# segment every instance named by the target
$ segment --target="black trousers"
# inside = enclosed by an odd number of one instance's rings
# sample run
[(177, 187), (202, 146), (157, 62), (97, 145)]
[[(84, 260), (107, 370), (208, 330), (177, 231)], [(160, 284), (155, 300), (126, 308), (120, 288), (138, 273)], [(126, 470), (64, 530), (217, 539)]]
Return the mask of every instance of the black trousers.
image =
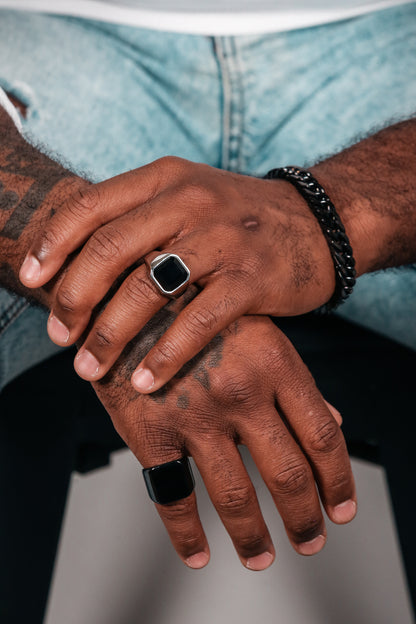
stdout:
[[(89, 384), (79, 379), (72, 370), (72, 351), (66, 351), (34, 368), (9, 384), (0, 397), (0, 622), (6, 624), (42, 624), (72, 471), (84, 472), (108, 464), (110, 452), (124, 446)], [(278, 319), (277, 323), (293, 342), (310, 368), (325, 398), (339, 408), (344, 418), (343, 429), (351, 454), (381, 464), (385, 469), (411, 597), (416, 612), (416, 549), (413, 536), (416, 519), (414, 500), (414, 478), (416, 474), (416, 457), (411, 436), (416, 365), (416, 353), (384, 338), (333, 317), (309, 316), (295, 319)]]

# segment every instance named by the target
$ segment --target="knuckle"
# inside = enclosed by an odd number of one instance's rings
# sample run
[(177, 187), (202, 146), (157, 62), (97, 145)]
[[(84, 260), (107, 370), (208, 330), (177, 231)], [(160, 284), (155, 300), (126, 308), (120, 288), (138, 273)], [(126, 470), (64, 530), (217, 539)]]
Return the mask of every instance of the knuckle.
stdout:
[(214, 311), (208, 310), (195, 310), (187, 314), (186, 323), (187, 332), (198, 337), (203, 337), (217, 327), (218, 323), (218, 318)]
[[(258, 278), (261, 271), (262, 263), (259, 255), (247, 255), (238, 259), (238, 262), (233, 261), (228, 263), (225, 272), (230, 283), (237, 285), (240, 290), (242, 284), (248, 284), (253, 285), (254, 283), (258, 284)], [(236, 246), (241, 247), (241, 240), (236, 240)]]
[(189, 534), (187, 527), (177, 535), (175, 535), (175, 539), (177, 546), (182, 554), (186, 555), (190, 555), (200, 551), (201, 549), (201, 538), (198, 536)]
[(60, 247), (64, 239), (64, 231), (60, 228), (55, 228), (52, 224), (46, 226), (42, 234), (39, 251), (41, 255), (45, 255), (51, 250)]
[(188, 517), (192, 510), (192, 505), (188, 499), (184, 499), (174, 503), (170, 503), (165, 505), (158, 505), (159, 510), (165, 521), (170, 522), (168, 523), (182, 522)]
[(62, 288), (57, 291), (56, 297), (56, 303), (59, 308), (65, 312), (72, 313), (79, 309), (80, 307), (78, 299), (73, 291), (69, 288)]
[(92, 185), (85, 188), (78, 189), (68, 200), (66, 204), (66, 210), (69, 216), (78, 221), (80, 219), (84, 219), (97, 211), (100, 204), (99, 191), (95, 185)]
[(237, 541), (239, 553), (244, 557), (248, 557), (253, 556), (264, 551), (264, 547), (266, 538), (266, 535), (254, 534), (250, 534), (252, 535), (240, 536)]
[(184, 159), (174, 155), (166, 155), (157, 160), (162, 166), (167, 167), (173, 167), (182, 166), (185, 161)]
[(241, 270), (243, 274), (248, 277), (253, 278), (258, 277), (263, 264), (263, 261), (259, 253), (254, 253), (244, 259), (241, 266)]
[(157, 294), (152, 286), (147, 279), (134, 272), (127, 279), (125, 283), (125, 293), (128, 299), (131, 300), (134, 304), (141, 305), (147, 302), (157, 300)]
[(257, 396), (258, 390), (253, 382), (253, 378), (249, 376), (249, 370), (239, 370), (234, 368), (231, 370), (222, 370), (221, 373), (212, 370), (210, 383), (211, 387), (211, 393), (214, 399), (221, 404), (230, 405), (240, 405), (254, 402)]
[(248, 509), (254, 502), (254, 496), (252, 488), (247, 485), (243, 485), (230, 488), (221, 492), (217, 499), (216, 504), (217, 509), (220, 514), (229, 517), (239, 517), (245, 515)]
[(216, 211), (218, 208), (222, 208), (224, 204), (224, 199), (222, 194), (216, 187), (209, 183), (207, 183), (202, 179), (200, 180), (190, 176), (188, 170), (188, 173), (180, 183), (176, 185), (176, 192), (180, 201), (184, 202), (192, 208), (196, 207), (200, 209), (203, 205), (208, 215), (210, 210)]
[(177, 156), (172, 155), (168, 155), (160, 158), (153, 164), (155, 164), (160, 175), (164, 177), (167, 176), (179, 177), (184, 171), (186, 167), (186, 164), (190, 164), (186, 160)]
[(313, 430), (310, 435), (310, 441), (311, 449), (316, 452), (330, 453), (337, 450), (342, 445), (343, 441), (342, 434), (338, 425), (335, 420), (331, 419)]
[(307, 491), (310, 485), (310, 478), (309, 471), (306, 465), (302, 463), (293, 463), (286, 466), (275, 475), (272, 477), (271, 484), (272, 493), (278, 496), (290, 494), (290, 495), (301, 494)]
[(307, 520), (299, 522), (295, 522), (294, 526), (290, 529), (295, 543), (299, 544), (310, 541), (315, 538), (319, 535), (323, 533), (322, 523), (320, 518), (308, 518)]
[(107, 324), (99, 324), (93, 331), (92, 337), (94, 342), (96, 346), (103, 349), (111, 347), (119, 343), (117, 339), (116, 332), (115, 328)]
[(125, 247), (125, 241), (124, 237), (118, 229), (111, 225), (108, 225), (97, 230), (91, 237), (87, 245), (87, 249), (90, 259), (92, 259), (101, 265), (104, 262), (115, 261), (122, 255), (122, 251)]
[(187, 185), (187, 192), (192, 199), (196, 202), (202, 202), (206, 205), (211, 205), (216, 206), (220, 204), (221, 200), (221, 196), (217, 189), (211, 185), (200, 182), (194, 182)]
[(159, 370), (162, 368), (175, 366), (181, 356), (181, 352), (177, 345), (172, 344), (167, 341), (160, 341), (160, 344), (158, 343), (154, 346), (152, 350), (148, 355), (146, 359), (147, 365), (153, 370)]
[(341, 492), (346, 492), (350, 493), (353, 488), (353, 480), (352, 473), (351, 469), (337, 470), (336, 473), (331, 475), (329, 479), (329, 486), (332, 491)]

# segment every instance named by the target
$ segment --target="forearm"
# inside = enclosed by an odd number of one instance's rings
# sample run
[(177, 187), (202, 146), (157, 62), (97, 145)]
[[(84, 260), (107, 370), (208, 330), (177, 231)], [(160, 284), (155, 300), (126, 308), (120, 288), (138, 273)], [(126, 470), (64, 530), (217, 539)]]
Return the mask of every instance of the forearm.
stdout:
[(18, 278), (19, 269), (33, 239), (54, 210), (63, 202), (68, 195), (85, 186), (86, 182), (43, 154), (24, 140), (17, 130), (8, 114), (0, 107), (0, 284), (16, 292), (32, 298), (47, 306), (50, 301), (50, 285), (36, 290), (30, 290), (23, 287)]
[(358, 275), (379, 269), (408, 264), (416, 262), (416, 186), (414, 182), (416, 178), (416, 118), (389, 127), (362, 141), (310, 169), (327, 192), (342, 218), (353, 248), (357, 263)]

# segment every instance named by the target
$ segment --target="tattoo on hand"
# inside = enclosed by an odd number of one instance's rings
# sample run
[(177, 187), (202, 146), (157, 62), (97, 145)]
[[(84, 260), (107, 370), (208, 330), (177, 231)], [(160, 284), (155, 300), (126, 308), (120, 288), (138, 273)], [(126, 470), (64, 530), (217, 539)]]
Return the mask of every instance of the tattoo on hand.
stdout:
[[(102, 386), (125, 387), (126, 380), (130, 381), (131, 376), (137, 365), (145, 356), (173, 322), (179, 313), (180, 309), (188, 303), (198, 292), (196, 287), (190, 287), (180, 299), (169, 303), (152, 318), (138, 335), (127, 345), (115, 366), (97, 384)], [(172, 395), (172, 390), (179, 380), (190, 375), (206, 390), (210, 389), (209, 369), (220, 367), (223, 354), (223, 336), (219, 333), (208, 345), (182, 368), (170, 382), (157, 391), (148, 395), (148, 398), (159, 404), (165, 404), (168, 395)], [(176, 399), (178, 408), (185, 409), (189, 408), (189, 394), (182, 390)], [(137, 400), (139, 396), (131, 385), (131, 390), (126, 400), (131, 401)]]

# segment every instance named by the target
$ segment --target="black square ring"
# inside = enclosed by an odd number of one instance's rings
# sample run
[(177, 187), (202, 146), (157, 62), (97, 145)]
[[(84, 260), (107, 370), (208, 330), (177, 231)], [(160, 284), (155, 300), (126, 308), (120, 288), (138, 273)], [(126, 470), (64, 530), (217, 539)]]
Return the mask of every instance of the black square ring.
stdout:
[(146, 260), (150, 270), (150, 277), (161, 293), (166, 296), (171, 297), (177, 297), (183, 293), (189, 282), (190, 276), (190, 272), (188, 267), (178, 255), (169, 253), (156, 255), (151, 261)]
[(148, 493), (153, 502), (160, 504), (168, 504), (182, 499), (187, 497), (192, 493), (195, 483), (188, 456), (183, 458), (152, 467), (143, 469), (143, 474)]

